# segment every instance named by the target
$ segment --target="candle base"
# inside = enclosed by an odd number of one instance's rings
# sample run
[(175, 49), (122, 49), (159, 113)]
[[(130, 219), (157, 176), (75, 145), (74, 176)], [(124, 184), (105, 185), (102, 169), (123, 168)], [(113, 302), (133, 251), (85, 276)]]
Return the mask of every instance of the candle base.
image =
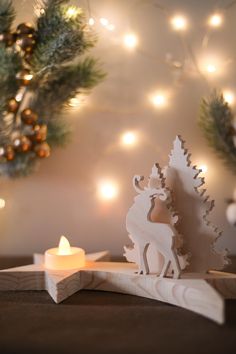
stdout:
[(45, 263), (44, 265), (46, 269), (53, 270), (70, 270), (82, 268), (85, 266), (85, 252), (83, 249), (75, 247), (71, 247), (71, 254), (67, 255), (59, 255), (58, 252), (58, 248), (52, 248), (46, 251), (45, 254)]

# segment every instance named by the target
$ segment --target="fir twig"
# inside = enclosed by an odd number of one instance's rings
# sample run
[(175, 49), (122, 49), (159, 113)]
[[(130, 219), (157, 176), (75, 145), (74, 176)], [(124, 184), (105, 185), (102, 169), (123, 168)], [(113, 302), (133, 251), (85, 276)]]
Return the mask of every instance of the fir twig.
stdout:
[(80, 92), (80, 89), (85, 90), (89, 90), (95, 86), (104, 78), (105, 74), (100, 68), (96, 60), (92, 58), (87, 58), (77, 64), (73, 64), (56, 70), (41, 83), (37, 91), (36, 97), (32, 103), (32, 106), (37, 112), (43, 120), (46, 120), (56, 113), (59, 113), (62, 108), (67, 104), (70, 99)]
[(15, 18), (15, 11), (12, 4), (12, 1), (8, 0), (0, 0), (0, 34), (6, 32), (10, 31), (12, 24)]
[(233, 133), (232, 135), (233, 121), (234, 119), (233, 114), (227, 102), (224, 101), (223, 95), (215, 91), (208, 100), (204, 98), (201, 103), (199, 122), (199, 124), (203, 131), (205, 136), (207, 139), (210, 146), (216, 151), (220, 158), (222, 158), (226, 165), (236, 174), (236, 148), (233, 141)]

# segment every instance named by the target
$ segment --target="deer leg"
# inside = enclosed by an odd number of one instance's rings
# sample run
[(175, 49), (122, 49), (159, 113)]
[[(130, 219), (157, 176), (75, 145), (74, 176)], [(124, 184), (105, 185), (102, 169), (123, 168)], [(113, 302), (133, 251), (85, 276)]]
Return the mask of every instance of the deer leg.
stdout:
[(164, 256), (164, 264), (162, 268), (162, 270), (159, 276), (160, 277), (166, 277), (169, 267), (171, 262), (168, 257)]
[(149, 244), (147, 243), (143, 243), (138, 245), (139, 251), (139, 274), (148, 274), (149, 272), (148, 264), (147, 259), (147, 251)]
[(175, 250), (173, 249), (172, 248), (171, 262), (173, 269), (174, 273), (173, 278), (176, 279), (180, 278), (181, 270), (178, 258)]

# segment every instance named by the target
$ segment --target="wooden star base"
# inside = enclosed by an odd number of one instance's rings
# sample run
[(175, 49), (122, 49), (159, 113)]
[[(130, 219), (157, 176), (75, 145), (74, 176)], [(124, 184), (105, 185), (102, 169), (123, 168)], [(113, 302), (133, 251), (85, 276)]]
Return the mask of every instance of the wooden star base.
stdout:
[(207, 274), (188, 273), (184, 273), (180, 279), (164, 278), (160, 278), (155, 275), (143, 275), (137, 274), (137, 267), (134, 263), (114, 262), (103, 261), (108, 259), (109, 253), (105, 251), (92, 254), (86, 256), (86, 265), (84, 268), (67, 271), (54, 271), (46, 269), (43, 264), (44, 259), (44, 255), (34, 255), (34, 264), (0, 271), (0, 291), (13, 290), (13, 291), (22, 290), (46, 290), (57, 304), (59, 303), (78, 291), (83, 289), (109, 291), (139, 296), (157, 300), (179, 306), (202, 315), (220, 324), (224, 323), (224, 316), (225, 298), (236, 299), (236, 274), (212, 271)]

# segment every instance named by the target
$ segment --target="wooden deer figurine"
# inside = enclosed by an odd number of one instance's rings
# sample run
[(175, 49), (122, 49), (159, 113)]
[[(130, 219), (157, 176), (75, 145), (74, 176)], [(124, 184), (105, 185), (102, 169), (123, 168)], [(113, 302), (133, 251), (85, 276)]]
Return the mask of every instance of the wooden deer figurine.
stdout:
[[(139, 265), (139, 274), (149, 274), (149, 265), (151, 261), (150, 256), (148, 257), (147, 249), (152, 246), (156, 251), (156, 258), (159, 252), (163, 257), (164, 263), (160, 273), (160, 277), (166, 276), (170, 266), (173, 270), (173, 278), (179, 278), (181, 273), (181, 268), (178, 255), (177, 254), (177, 247), (178, 233), (174, 226), (178, 219), (178, 216), (171, 211), (171, 195), (169, 190), (165, 188), (163, 175), (158, 164), (153, 166), (152, 177), (155, 175), (155, 179), (151, 177), (147, 188), (141, 188), (140, 183), (144, 178), (140, 176), (134, 176), (133, 183), (135, 189), (138, 193), (134, 200), (134, 203), (127, 213), (126, 224), (127, 230), (130, 234), (130, 237), (134, 243), (134, 247), (137, 252), (136, 263)], [(129, 249), (125, 247), (126, 255), (129, 254)], [(154, 212), (156, 208), (157, 213)]]

